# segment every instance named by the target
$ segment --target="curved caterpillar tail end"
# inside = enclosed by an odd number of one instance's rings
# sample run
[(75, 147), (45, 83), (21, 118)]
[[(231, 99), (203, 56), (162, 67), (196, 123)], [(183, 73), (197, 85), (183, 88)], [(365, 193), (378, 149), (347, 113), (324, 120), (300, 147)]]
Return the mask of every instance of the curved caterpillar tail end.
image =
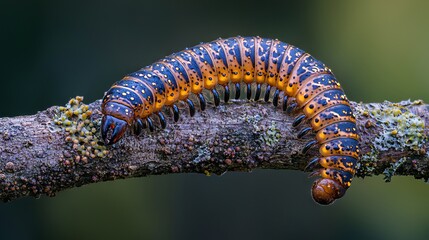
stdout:
[(336, 199), (340, 198), (345, 195), (346, 190), (340, 183), (334, 180), (326, 178), (321, 178), (314, 181), (311, 192), (314, 201), (322, 205), (328, 205), (333, 203)]

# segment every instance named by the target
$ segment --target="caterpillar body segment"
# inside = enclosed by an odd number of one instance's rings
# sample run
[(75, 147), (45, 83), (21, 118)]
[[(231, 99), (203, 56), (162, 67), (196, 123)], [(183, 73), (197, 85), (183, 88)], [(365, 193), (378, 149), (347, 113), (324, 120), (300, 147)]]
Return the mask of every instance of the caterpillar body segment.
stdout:
[[(102, 137), (107, 144), (113, 144), (120, 140), (128, 127), (133, 126), (135, 134), (140, 134), (142, 128), (148, 127), (152, 131), (156, 128), (151, 115), (156, 115), (163, 129), (167, 126), (166, 120), (161, 111), (166, 107), (172, 109), (174, 121), (178, 121), (180, 113), (176, 103), (182, 101), (188, 104), (190, 116), (194, 115), (196, 110), (194, 102), (189, 98), (191, 94), (197, 95), (201, 111), (206, 108), (206, 100), (202, 90), (209, 90), (213, 96), (215, 106), (220, 105), (220, 97), (216, 87), (221, 86), (224, 90), (223, 101), (228, 102), (232, 90), (235, 98), (239, 98), (242, 85), (246, 86), (246, 99), (252, 99), (252, 85), (255, 85), (255, 100), (262, 98), (268, 102), (273, 91), (273, 105), (277, 107), (280, 102), (285, 113), (300, 112), (293, 122), (294, 128), (303, 125), (297, 137), (301, 139), (313, 131), (316, 137), (303, 146), (303, 153), (318, 144), (320, 156), (309, 162), (308, 169), (317, 169), (310, 175), (317, 175), (321, 177), (314, 182), (312, 189), (313, 200), (321, 204), (328, 204), (343, 196), (351, 183), (359, 156), (359, 135), (356, 128), (356, 121), (346, 95), (330, 69), (324, 64), (309, 54), (294, 46), (277, 40), (257, 37), (235, 37), (226, 39), (220, 39), (207, 43), (203, 43), (166, 57), (146, 67), (127, 75), (121, 80), (115, 83), (105, 94), (102, 105)], [(234, 89), (230, 89), (230, 84), (234, 85)], [(264, 86), (265, 93), (261, 92)]]

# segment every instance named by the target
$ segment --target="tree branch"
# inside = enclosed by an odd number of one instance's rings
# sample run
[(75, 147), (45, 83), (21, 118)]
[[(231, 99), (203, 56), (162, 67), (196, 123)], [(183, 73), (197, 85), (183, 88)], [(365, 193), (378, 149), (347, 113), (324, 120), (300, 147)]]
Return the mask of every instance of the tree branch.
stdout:
[[(296, 139), (298, 129), (292, 127), (293, 116), (286, 115), (279, 108), (275, 109), (272, 104), (239, 100), (215, 108), (210, 105), (206, 111), (197, 113), (192, 119), (185, 109), (181, 109), (181, 120), (177, 123), (170, 123), (165, 130), (158, 130), (152, 133), (145, 131), (139, 138), (129, 134), (117, 144), (107, 148), (98, 142), (100, 111), (100, 100), (85, 106), (79, 99), (71, 101), (67, 107), (52, 107), (35, 115), (0, 119), (0, 200), (7, 201), (24, 196), (52, 195), (61, 190), (95, 182), (151, 175), (177, 173), (191, 173), (219, 174), (229, 171), (246, 171), (257, 168), (284, 169), (303, 170), (311, 157), (317, 155), (317, 146), (306, 155), (300, 153), (304, 144), (311, 136), (301, 140)], [(394, 175), (412, 175), (417, 178), (429, 178), (427, 147), (427, 122), (429, 118), (428, 106), (419, 101), (413, 102), (405, 101), (400, 103), (394, 104), (388, 102), (372, 104), (352, 103), (358, 122), (358, 127), (361, 134), (362, 161), (360, 163), (357, 175), (361, 177), (372, 175), (384, 174), (387, 182)]]

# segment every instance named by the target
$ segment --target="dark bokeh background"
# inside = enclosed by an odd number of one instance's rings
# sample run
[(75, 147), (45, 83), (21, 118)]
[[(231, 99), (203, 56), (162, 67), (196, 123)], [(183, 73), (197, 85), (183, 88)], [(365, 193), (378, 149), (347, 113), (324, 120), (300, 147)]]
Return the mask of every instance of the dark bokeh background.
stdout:
[[(220, 37), (257, 35), (276, 38), (303, 48), (330, 66), (352, 100), (365, 102), (389, 100), (394, 101), (419, 98), (428, 101), (429, 82), (427, 76), (429, 60), (428, 1), (422, 1), (247, 1), (139, 1), (135, 0), (111, 1), (25, 1), (0, 0), (0, 68), (1, 74), (0, 117), (31, 114), (53, 105), (62, 105), (75, 95), (84, 95), (87, 103), (100, 98), (112, 83), (124, 75), (171, 53), (193, 45)], [(429, 239), (429, 185), (409, 177), (394, 177), (392, 183), (386, 184), (378, 177), (356, 180), (345, 198), (330, 207), (319, 207), (312, 202), (309, 192), (311, 182), (304, 173), (291, 171), (258, 170), (251, 173), (227, 173), (222, 176), (184, 175), (160, 176), (95, 184), (62, 192), (56, 198), (24, 199), (0, 205), (0, 239), (288, 239), (293, 238), (344, 239)]]

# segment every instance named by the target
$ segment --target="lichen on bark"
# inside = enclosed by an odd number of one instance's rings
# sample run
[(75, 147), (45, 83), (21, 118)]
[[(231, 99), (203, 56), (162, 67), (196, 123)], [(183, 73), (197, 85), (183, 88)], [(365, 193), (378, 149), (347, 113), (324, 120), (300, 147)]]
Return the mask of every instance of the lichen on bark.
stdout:
[[(216, 108), (210, 103), (206, 111), (197, 113), (195, 117), (189, 117), (186, 109), (181, 108), (181, 119), (176, 123), (170, 122), (166, 129), (153, 132), (146, 131), (140, 136), (128, 134), (117, 144), (106, 147), (99, 142), (100, 100), (87, 105), (76, 99), (64, 107), (52, 107), (35, 115), (10, 118), (0, 118), (0, 200), (7, 201), (25, 196), (54, 195), (61, 190), (97, 182), (133, 177), (162, 174), (181, 173), (221, 174), (227, 171), (249, 171), (256, 168), (285, 169), (303, 170), (312, 156), (319, 154), (317, 147), (310, 149), (307, 155), (301, 154), (302, 146), (314, 136), (310, 135), (303, 139), (297, 139), (296, 135), (300, 129), (291, 127), (295, 115), (290, 116), (268, 103), (242, 100), (235, 100), (231, 103), (222, 105)], [(421, 102), (405, 102), (397, 103), (376, 103), (370, 104), (352, 103), (357, 119), (357, 124), (361, 137), (362, 159), (356, 176), (384, 175), (390, 179), (394, 175), (411, 175), (417, 178), (427, 179), (429, 175), (427, 130), (429, 115), (428, 106)], [(102, 148), (96, 153), (96, 148), (88, 148), (94, 140)]]

